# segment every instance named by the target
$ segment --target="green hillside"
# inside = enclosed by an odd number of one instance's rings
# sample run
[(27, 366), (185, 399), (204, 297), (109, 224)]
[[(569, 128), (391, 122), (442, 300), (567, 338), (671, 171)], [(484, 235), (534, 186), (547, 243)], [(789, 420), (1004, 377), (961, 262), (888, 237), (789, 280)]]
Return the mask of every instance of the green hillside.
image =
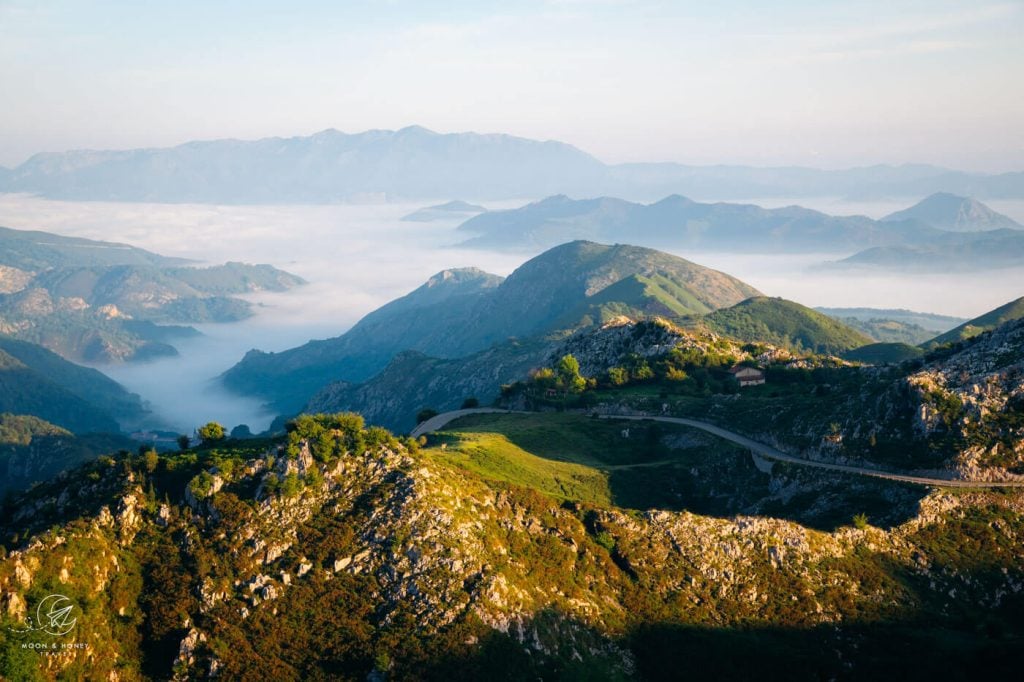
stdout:
[(923, 357), (924, 352), (920, 347), (898, 342), (880, 342), (859, 347), (845, 352), (841, 356), (847, 360), (869, 364), (892, 364)]
[(809, 497), (781, 502), (769, 490), (770, 477), (758, 470), (747, 451), (729, 442), (688, 427), (662, 423), (598, 419), (580, 414), (543, 412), (526, 414), (479, 414), (460, 418), (429, 437), (425, 453), (438, 461), (473, 473), (489, 481), (534, 489), (554, 499), (641, 510), (654, 509), (687, 510), (695, 513), (720, 515), (760, 513), (798, 519), (802, 522), (830, 528), (847, 522), (854, 513), (870, 511), (876, 523), (904, 518), (917, 496), (900, 494), (901, 487), (842, 476), (818, 476), (798, 468), (788, 469), (784, 475), (833, 499), (831, 509), (816, 509)]
[(715, 311), (701, 318), (702, 322), (715, 332), (746, 342), (763, 342), (794, 350), (826, 354), (837, 354), (872, 343), (871, 338), (841, 322), (797, 303), (779, 298), (753, 297), (730, 308)]
[(12, 413), (33, 415), (72, 431), (86, 432), (119, 430), (118, 424), (110, 414), (91, 404), (39, 373), (34, 371), (6, 352), (0, 351), (0, 411)]
[(932, 347), (971, 338), (983, 332), (991, 330), (1008, 321), (1024, 318), (1024, 297), (1021, 297), (971, 320), (949, 331), (934, 338), (924, 346)]
[(604, 321), (616, 316), (623, 315), (635, 319), (655, 316), (672, 318), (697, 313), (709, 312), (711, 309), (690, 292), (687, 287), (670, 276), (656, 273), (650, 276), (633, 275), (613, 284), (587, 300), (585, 304), (586, 314), (596, 321)]
[(365, 317), (345, 335), (278, 353), (252, 352), (222, 376), (226, 386), (238, 392), (260, 396), (286, 412), (297, 412), (317, 391), (332, 381), (362, 382), (382, 370), (397, 353), (411, 350), (444, 359), (463, 357), (509, 340), (544, 336), (594, 324), (615, 314), (673, 316), (697, 314), (734, 304), (760, 292), (733, 277), (668, 254), (645, 248), (578, 241), (560, 245), (524, 263), (503, 281), (476, 270), (451, 287), (450, 292), (438, 300), (431, 283), (445, 274), (439, 274), (424, 286)]
[(35, 482), (48, 481), (59, 473), (100, 455), (123, 449), (134, 449), (134, 443), (126, 437), (114, 434), (84, 434), (76, 436), (65, 429), (33, 416), (0, 413), (0, 494), (13, 490), (23, 489)]
[(0, 412), (35, 416), (74, 432), (120, 431), (119, 422), (130, 425), (139, 421), (146, 413), (138, 396), (127, 392), (124, 388), (98, 371), (73, 364), (44, 348), (22, 341), (0, 336), (0, 357), (2, 361), (0, 372)]

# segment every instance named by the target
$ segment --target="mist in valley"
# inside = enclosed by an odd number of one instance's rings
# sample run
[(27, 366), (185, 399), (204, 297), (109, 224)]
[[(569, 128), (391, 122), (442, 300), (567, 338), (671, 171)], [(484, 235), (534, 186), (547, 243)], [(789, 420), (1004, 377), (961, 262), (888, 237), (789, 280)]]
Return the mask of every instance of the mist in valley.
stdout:
[[(264, 430), (275, 416), (255, 400), (226, 392), (215, 379), (252, 348), (274, 352), (343, 333), (368, 312), (421, 285), (430, 276), (445, 268), (473, 266), (505, 276), (533, 254), (463, 249), (456, 245), (468, 236), (455, 231), (460, 218), (422, 223), (400, 221), (401, 217), (431, 202), (408, 204), (346, 204), (319, 206), (232, 206), (51, 201), (23, 195), (0, 195), (0, 225), (20, 229), (35, 229), (73, 236), (124, 242), (163, 254), (209, 263), (236, 261), (270, 264), (306, 278), (310, 284), (285, 293), (249, 294), (257, 315), (241, 323), (197, 325), (204, 336), (176, 343), (181, 356), (152, 362), (98, 367), (149, 402), (154, 414), (154, 424), (185, 432), (212, 419), (231, 427), (244, 423), (255, 431)], [(850, 254), (819, 254), (788, 256), (668, 251), (736, 276), (770, 296), (780, 296), (810, 306), (900, 308), (968, 317), (980, 314), (1024, 293), (1024, 269), (934, 275), (820, 271), (815, 266)], [(909, 205), (913, 200), (864, 204), (833, 200), (752, 200), (768, 207), (799, 204), (836, 214), (863, 214), (876, 218)], [(1024, 222), (1024, 202), (993, 202), (992, 207)], [(488, 203), (490, 209), (518, 206), (524, 202)], [(630, 235), (622, 234), (620, 242), (630, 243)]]

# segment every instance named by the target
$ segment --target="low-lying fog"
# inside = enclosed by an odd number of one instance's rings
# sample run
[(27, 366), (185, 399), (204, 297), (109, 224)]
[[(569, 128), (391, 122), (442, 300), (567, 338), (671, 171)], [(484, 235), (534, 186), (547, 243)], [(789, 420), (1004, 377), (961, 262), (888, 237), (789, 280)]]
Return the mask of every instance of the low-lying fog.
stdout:
[[(230, 426), (245, 422), (255, 431), (268, 427), (273, 415), (261, 409), (259, 401), (225, 393), (212, 379), (236, 362), (250, 347), (273, 352), (344, 332), (365, 313), (409, 291), (440, 269), (472, 265), (506, 276), (527, 256), (456, 248), (463, 235), (453, 232), (459, 221), (401, 222), (400, 217), (433, 201), (410, 204), (307, 206), (230, 206), (61, 202), (19, 195), (0, 195), (0, 225), (20, 229), (36, 229), (74, 236), (124, 242), (160, 253), (214, 263), (233, 260), (274, 265), (306, 278), (311, 284), (288, 293), (255, 295), (259, 314), (245, 322), (227, 325), (199, 325), (204, 337), (177, 344), (181, 357), (150, 363), (100, 367), (103, 371), (144, 397), (167, 424), (183, 432), (212, 419)], [(1024, 269), (950, 275), (854, 275), (814, 272), (810, 267), (840, 255), (790, 257), (678, 252), (681, 256), (732, 274), (770, 295), (788, 298), (810, 306), (901, 308), (970, 317), (1024, 294)], [(876, 218), (914, 202), (859, 204), (830, 200), (752, 200), (765, 206), (799, 204), (836, 214), (860, 213)], [(992, 207), (1024, 223), (1024, 202), (988, 202)]]

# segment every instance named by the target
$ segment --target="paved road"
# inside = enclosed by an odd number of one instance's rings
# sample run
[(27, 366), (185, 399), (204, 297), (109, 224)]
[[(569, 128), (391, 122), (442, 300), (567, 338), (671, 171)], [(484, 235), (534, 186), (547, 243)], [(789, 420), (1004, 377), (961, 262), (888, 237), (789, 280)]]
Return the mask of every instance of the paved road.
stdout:
[(410, 432), (410, 436), (415, 438), (440, 429), (455, 419), (474, 414), (501, 413), (512, 413), (511, 411), (492, 408), (473, 408), (471, 409), (462, 409), (439, 414), (419, 424), (414, 430)]
[[(648, 420), (681, 425), (699, 429), (742, 446), (763, 458), (808, 467), (872, 477), (901, 482), (932, 486), (971, 488), (1024, 487), (1024, 481), (975, 481), (942, 479), (900, 474), (874, 469), (818, 462), (786, 454), (772, 447), (707, 422), (679, 417), (616, 415), (602, 415), (602, 418), (639, 421)], [(442, 413), (420, 424), (411, 434), (415, 437), (438, 430), (458, 418), (472, 414), (501, 413), (528, 414), (524, 412), (515, 412), (490, 408), (476, 408)]]

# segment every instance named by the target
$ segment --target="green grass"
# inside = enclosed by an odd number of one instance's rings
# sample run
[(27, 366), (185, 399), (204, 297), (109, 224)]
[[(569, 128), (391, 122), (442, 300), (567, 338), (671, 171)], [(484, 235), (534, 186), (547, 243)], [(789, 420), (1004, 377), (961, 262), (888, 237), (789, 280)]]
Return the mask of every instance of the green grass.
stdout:
[(723, 467), (722, 475), (757, 476), (751, 461), (744, 452), (723, 441), (711, 441), (707, 436), (688, 428), (650, 422), (596, 419), (573, 413), (479, 414), (460, 419), (432, 437), (432, 445), (426, 452), (438, 460), (475, 473), (488, 480), (531, 488), (557, 499), (641, 509), (706, 507), (709, 492), (692, 473), (693, 468)]
[(497, 433), (454, 434), (446, 433), (443, 437), (449, 445), (447, 451), (436, 448), (430, 452), (439, 460), (476, 473), (484, 478), (532, 488), (557, 499), (582, 501), (597, 505), (611, 505), (612, 499), (607, 473), (590, 466), (546, 459), (530, 453), (509, 440), (505, 435)]
[[(543, 412), (527, 414), (500, 413), (469, 416), (451, 423), (444, 431), (433, 434), (425, 453), (434, 460), (471, 473), (492, 484), (530, 488), (556, 500), (633, 509), (687, 510), (697, 514), (730, 517), (741, 512), (789, 519), (824, 531), (850, 524), (853, 514), (866, 513), (874, 526), (889, 527), (912, 515), (923, 492), (920, 488), (844, 474), (830, 474), (799, 467), (776, 464), (776, 483), (801, 485), (800, 493), (778, 496), (769, 476), (758, 470), (746, 450), (697, 430), (663, 423), (590, 418), (578, 413)], [(622, 431), (628, 427), (631, 436), (624, 439)]]

